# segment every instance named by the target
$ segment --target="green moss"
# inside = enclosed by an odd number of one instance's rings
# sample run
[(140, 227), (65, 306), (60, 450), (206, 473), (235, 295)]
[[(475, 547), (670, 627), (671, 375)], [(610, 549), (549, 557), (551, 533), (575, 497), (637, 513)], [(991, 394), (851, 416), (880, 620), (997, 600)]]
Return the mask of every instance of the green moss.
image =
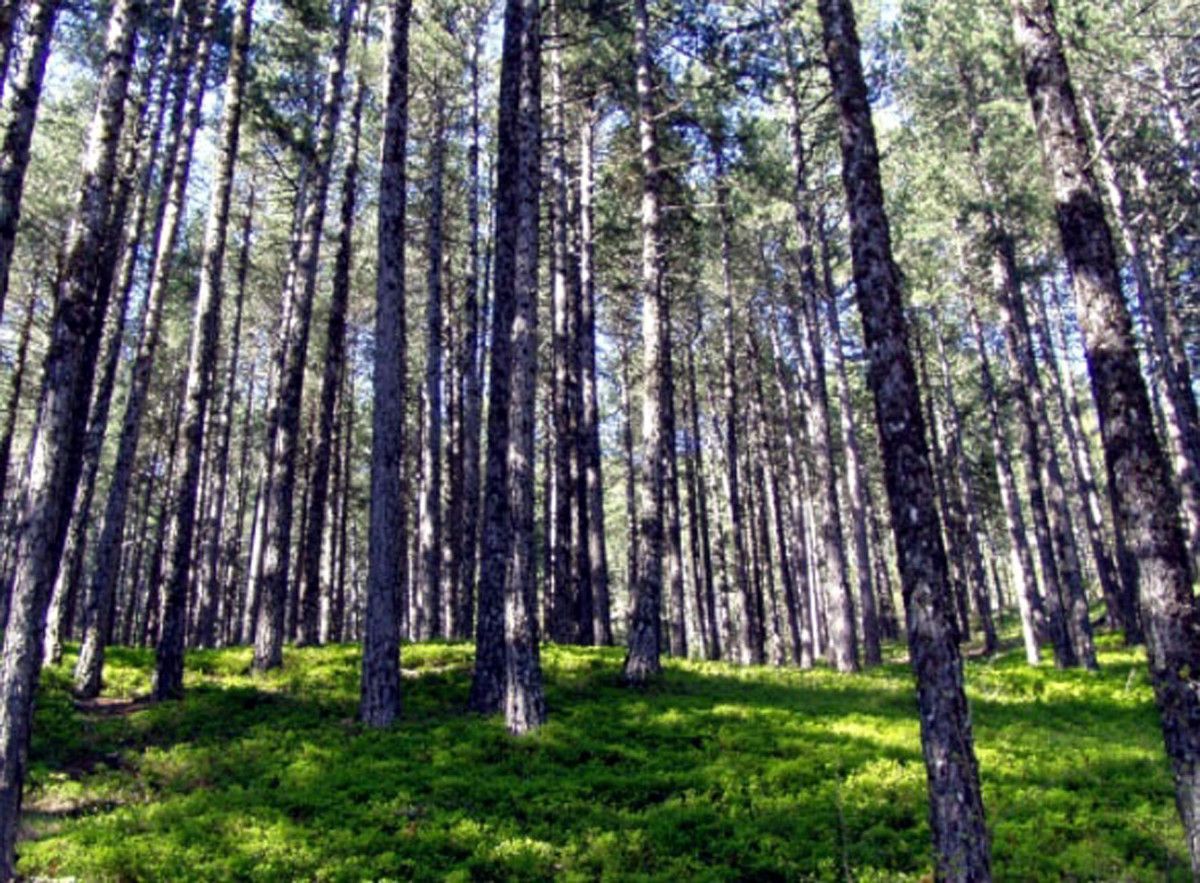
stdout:
[[(345, 646), (287, 651), (282, 671), (252, 678), (247, 649), (189, 653), (186, 700), (119, 713), (82, 712), (69, 699), (71, 653), (61, 667), (46, 671), (39, 701), (19, 868), (24, 874), (122, 880), (593, 880), (838, 880), (927, 879), (931, 869), (925, 790), (910, 671), (900, 661), (854, 676), (672, 660), (660, 682), (640, 692), (619, 687), (620, 649), (544, 648), (550, 722), (532, 738), (512, 739), (499, 721), (465, 714), (472, 651), (470, 645), (438, 643), (403, 648), (405, 715), (386, 732), (368, 731), (354, 721), (358, 684), (358, 648)], [(999, 879), (1188, 879), (1183, 843), (1142, 656), (1105, 637), (1099, 674), (1027, 668), (1018, 650), (969, 664), (967, 675)], [(135, 696), (148, 688), (153, 659), (147, 651), (113, 649), (106, 696)]]

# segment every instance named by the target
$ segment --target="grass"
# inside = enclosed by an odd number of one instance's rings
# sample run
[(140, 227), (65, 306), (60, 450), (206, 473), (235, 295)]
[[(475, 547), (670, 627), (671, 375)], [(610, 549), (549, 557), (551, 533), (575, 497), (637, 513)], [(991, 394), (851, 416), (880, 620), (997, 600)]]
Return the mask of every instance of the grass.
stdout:
[[(378, 733), (355, 723), (359, 651), (352, 645), (287, 651), (282, 671), (251, 678), (246, 648), (190, 653), (184, 702), (79, 709), (68, 694), (73, 648), (62, 666), (45, 672), (36, 721), (19, 868), (25, 875), (104, 880), (625, 880), (924, 880), (932, 876), (924, 780), (910, 670), (899, 661), (856, 676), (673, 660), (659, 683), (639, 693), (618, 685), (621, 650), (546, 647), (543, 654), (551, 721), (532, 738), (509, 738), (500, 721), (465, 714), (472, 650), (462, 643), (405, 646), (404, 714), (397, 727)], [(1099, 674), (1027, 668), (1018, 650), (969, 664), (967, 676), (998, 879), (1188, 880), (1186, 856), (1143, 657), (1105, 637)], [(106, 697), (133, 697), (149, 690), (150, 651), (111, 649)]]

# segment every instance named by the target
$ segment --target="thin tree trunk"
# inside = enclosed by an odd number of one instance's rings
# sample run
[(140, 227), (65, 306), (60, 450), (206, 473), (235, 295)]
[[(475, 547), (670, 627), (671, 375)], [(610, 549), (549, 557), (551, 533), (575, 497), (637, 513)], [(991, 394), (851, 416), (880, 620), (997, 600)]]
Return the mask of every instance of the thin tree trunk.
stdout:
[(206, 5), (194, 59), (188, 72), (185, 103), (175, 105), (182, 112), (171, 152), (169, 186), (159, 210), (153, 265), (145, 303), (136, 355), (133, 363), (119, 439), (94, 560), (92, 577), (86, 588), (82, 644), (75, 671), (76, 690), (84, 697), (93, 697), (100, 692), (104, 654), (103, 637), (99, 630), (112, 602), (112, 593), (119, 575), (120, 554), (135, 465), (149, 399), (153, 368), (161, 336), (162, 322), (178, 236), (181, 228), (208, 67), (218, 3), (213, 0)]
[[(8, 292), (13, 252), (20, 218), (26, 172), (30, 157), (30, 150), (55, 23), (62, 5), (61, 0), (33, 0), (27, 8), (21, 48), (18, 56), (22, 63), (16, 74), (10, 99), (7, 106), (8, 120), (0, 147), (0, 317), (3, 311)], [(15, 8), (17, 4), (13, 2), (8, 6)]]
[(471, 85), (470, 138), (467, 161), (468, 267), (464, 290), (462, 363), (460, 371), (463, 382), (463, 437), (460, 443), (463, 462), (463, 514), (461, 542), (461, 589), (457, 619), (462, 631), (455, 637), (470, 638), (474, 615), (479, 534), (481, 417), (482, 405), (482, 361), (480, 351), (482, 316), (479, 300), (481, 282), (486, 285), (486, 276), (480, 277), (480, 89), (479, 62), (484, 18), (474, 25), (469, 63), (469, 76)]
[[(200, 540), (202, 560), (198, 576), (200, 604), (197, 620), (197, 642), (202, 646), (213, 646), (218, 640), (219, 633), (217, 615), (225, 595), (220, 576), (220, 552), (224, 530), (227, 491), (230, 468), (230, 452), (240, 352), (243, 312), (247, 279), (250, 265), (250, 254), (256, 193), (252, 186), (247, 197), (236, 273), (234, 315), (230, 336), (230, 347), (225, 376), (224, 400), (216, 430), (218, 434), (215, 461), (216, 486), (202, 529)], [(229, 615), (229, 606), (225, 605), (225, 616)]]
[(290, 555), (300, 437), (303, 386), (320, 250), (332, 166), (334, 142), (342, 107), (347, 53), (357, 4), (356, 0), (345, 0), (325, 81), (319, 126), (313, 151), (313, 180), (301, 227), (295, 274), (285, 292), (287, 323), (283, 326), (286, 343), (280, 378), (274, 430), (268, 441), (271, 461), (266, 488), (267, 512), (260, 609), (255, 639), (253, 670), (260, 673), (281, 665), (289, 581)]
[(980, 881), (991, 878), (988, 837), (960, 656), (947, 607), (946, 563), (932, 501), (933, 485), (915, 371), (909, 354), (899, 273), (893, 261), (876, 147), (851, 0), (818, 0), (824, 42), (840, 123), (843, 177), (849, 211), (855, 286), (870, 363), (868, 378), (875, 397), (876, 414), (906, 607), (909, 651), (916, 677), (923, 752), (926, 764), (937, 875), (944, 879)]
[[(797, 424), (792, 407), (793, 390), (784, 364), (776, 321), (772, 318), (767, 322), (772, 346), (772, 368), (781, 408), (788, 479), (788, 506), (791, 534), (790, 552), (794, 559), (796, 606), (793, 637), (795, 661), (803, 670), (813, 667), (813, 635), (809, 596), (811, 560), (808, 554), (807, 529), (802, 481), (803, 474), (797, 437)], [(773, 312), (777, 312), (777, 305), (773, 305)]]
[(952, 376), (944, 342), (940, 334), (935, 330), (948, 424), (946, 433), (949, 457), (953, 464), (957, 480), (963, 533), (959, 546), (965, 555), (968, 581), (984, 635), (984, 653), (990, 655), (998, 650), (999, 644), (989, 600), (982, 553), (978, 538), (981, 531), (979, 510), (964, 449), (961, 414), (954, 393)]
[(842, 345), (839, 312), (829, 264), (828, 249), (823, 230), (818, 222), (817, 231), (822, 243), (822, 264), (824, 271), (824, 299), (831, 349), (838, 388), (840, 422), (845, 464), (846, 491), (849, 499), (856, 573), (862, 610), (863, 643), (866, 665), (873, 666), (882, 663), (880, 630), (871, 570), (868, 536), (866, 501), (864, 493), (866, 478), (862, 464), (857, 431), (854, 419), (854, 409)]
[(755, 622), (754, 608), (746, 565), (748, 554), (745, 541), (747, 527), (744, 516), (738, 466), (739, 462), (736, 423), (738, 411), (734, 323), (734, 287), (732, 273), (731, 219), (728, 204), (728, 185), (725, 178), (724, 137), (719, 131), (711, 139), (717, 172), (716, 187), (721, 240), (723, 359), (724, 405), (724, 441), (727, 471), (725, 485), (730, 515), (730, 527), (733, 543), (733, 569), (737, 592), (742, 602), (741, 649), (750, 664), (764, 664), (763, 645), (755, 637), (762, 633)]
[(596, 356), (596, 324), (593, 215), (595, 111), (588, 107), (580, 132), (579, 222), (580, 226), (579, 270), (582, 293), (580, 304), (579, 340), (578, 344), (582, 366), (582, 404), (579, 433), (585, 476), (585, 504), (587, 515), (587, 558), (590, 568), (588, 580), (591, 589), (593, 622), (592, 626), (595, 642), (607, 646), (613, 643), (603, 491), (602, 462), (599, 428), (599, 401)]
[(426, 344), (424, 379), (424, 414), (421, 450), (422, 464), (418, 521), (418, 570), (413, 608), (414, 612), (413, 640), (423, 641), (443, 635), (441, 588), (442, 524), (442, 505), (443, 365), (443, 268), (442, 264), (443, 186), (445, 163), (445, 111), (439, 85), (434, 82), (434, 128), (430, 150), (429, 213), (426, 239), (427, 263)]
[(183, 689), (184, 605), (187, 594), (205, 425), (212, 390), (220, 331), (223, 288), (222, 277), (234, 173), (237, 159), (252, 22), (253, 0), (239, 0), (226, 75), (218, 154), (215, 167), (201, 263), (199, 291), (195, 301), (180, 427), (181, 449), (170, 474), (175, 497), (167, 578), (164, 584), (163, 620), (156, 652), (153, 694), (159, 700), (181, 698)]
[(1011, 575), (1021, 617), (1023, 638), (1027, 661), (1032, 666), (1040, 662), (1039, 640), (1044, 631), (1044, 615), (1041, 597), (1038, 592), (1032, 552), (1028, 543), (1028, 535), (1019, 497), (1006, 435), (1001, 417), (999, 401), (982, 328), (973, 304), (968, 308), (980, 361), (980, 378), (987, 410), (998, 482), (1009, 538)]

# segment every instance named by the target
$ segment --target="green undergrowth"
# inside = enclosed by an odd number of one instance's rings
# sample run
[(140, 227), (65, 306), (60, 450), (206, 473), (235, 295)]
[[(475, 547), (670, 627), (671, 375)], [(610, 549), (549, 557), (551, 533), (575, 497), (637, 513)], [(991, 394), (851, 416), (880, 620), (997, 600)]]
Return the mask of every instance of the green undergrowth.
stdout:
[[(389, 731), (368, 731), (355, 721), (359, 649), (347, 646), (287, 650), (282, 671), (252, 678), (246, 648), (190, 653), (184, 701), (159, 705), (117, 702), (148, 692), (152, 652), (117, 648), (110, 651), (105, 706), (78, 709), (68, 693), (74, 647), (60, 667), (45, 672), (37, 715), (18, 867), (26, 875), (94, 880), (628, 880), (924, 880), (932, 876), (924, 778), (910, 670), (900, 661), (855, 676), (671, 660), (661, 681), (640, 692), (619, 685), (620, 649), (543, 648), (550, 722), (535, 736), (512, 739), (499, 720), (465, 714), (472, 653), (469, 644), (406, 645), (403, 718)], [(1027, 668), (1019, 649), (968, 664), (967, 676), (998, 879), (1186, 880), (1185, 852), (1143, 657), (1106, 637), (1098, 674)]]

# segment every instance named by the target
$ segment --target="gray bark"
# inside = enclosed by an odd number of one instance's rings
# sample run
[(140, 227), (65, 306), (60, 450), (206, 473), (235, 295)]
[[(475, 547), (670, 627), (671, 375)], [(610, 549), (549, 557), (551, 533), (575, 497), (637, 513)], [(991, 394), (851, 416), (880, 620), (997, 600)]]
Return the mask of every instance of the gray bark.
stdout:
[(1151, 677), (1162, 718), (1164, 738), (1175, 776), (1177, 805), (1183, 822), (1194, 874), (1200, 873), (1200, 693), (1195, 677), (1200, 668), (1200, 622), (1195, 605), (1186, 542), (1179, 519), (1177, 494), (1169, 479), (1168, 464), (1154, 432), (1148, 393), (1139, 370), (1130, 317), (1123, 298), (1114, 245), (1105, 217), (1050, 0), (1013, 0), (1014, 30), (1056, 209), (1059, 231), (1071, 276), (1104, 443), (1109, 483), (1115, 490), (1119, 520), (1137, 555), (1137, 584)]
[(255, 640), (253, 668), (257, 673), (281, 666), (290, 570), (290, 547), (295, 500), (303, 387), (319, 258), (332, 167), (334, 142), (342, 107), (347, 54), (357, 1), (344, 0), (335, 40), (326, 75), (319, 126), (313, 151), (313, 172), (310, 195), (303, 218), (294, 275), (285, 292), (287, 322), (282, 326), (285, 346), (273, 427), (267, 442), (271, 461), (266, 487), (267, 507), (260, 605)]
[(657, 116), (646, 0), (635, 0), (634, 16), (638, 128), (642, 171), (641, 227), (642, 231), (642, 268), (641, 279), (643, 356), (643, 385), (641, 483), (638, 513), (638, 568), (636, 585), (631, 586), (631, 612), (627, 653), (623, 668), (623, 680), (633, 685), (644, 684), (661, 673), (659, 612), (662, 604), (664, 461), (664, 360), (669, 358), (668, 343), (669, 318), (663, 283), (660, 189), (662, 173), (658, 147)]
[(405, 493), (401, 473), (405, 450), (406, 341), (405, 318), (406, 148), (408, 122), (409, 0), (389, 0), (386, 86), (384, 97), (377, 241), (379, 266), (376, 286), (375, 347), (367, 587), (363, 617), (362, 677), (359, 716), (370, 727), (387, 727), (401, 713), (398, 590), (405, 578)]
[(99, 278), (104, 269), (100, 263), (126, 103), (126, 96), (141, 9), (136, 0), (119, 0), (109, 16), (101, 80), (82, 165), (82, 183), (64, 249), (63, 270), (44, 364), (41, 401), (28, 462), (28, 475), (13, 540), (14, 569), (0, 672), (0, 880), (13, 878), (22, 792), (49, 595), (55, 579), (80, 470), (86, 424), (78, 416), (86, 412), (107, 304), (97, 299)]
[(961, 662), (948, 607), (946, 562), (932, 501), (933, 484), (915, 371), (908, 347), (900, 277), (893, 260), (876, 144), (851, 0), (818, 0), (824, 44), (839, 115), (843, 181), (849, 212), (855, 286), (870, 363), (868, 378), (873, 393), (906, 610), (909, 652), (916, 679), (937, 877), (950, 880), (990, 880), (988, 836)]

